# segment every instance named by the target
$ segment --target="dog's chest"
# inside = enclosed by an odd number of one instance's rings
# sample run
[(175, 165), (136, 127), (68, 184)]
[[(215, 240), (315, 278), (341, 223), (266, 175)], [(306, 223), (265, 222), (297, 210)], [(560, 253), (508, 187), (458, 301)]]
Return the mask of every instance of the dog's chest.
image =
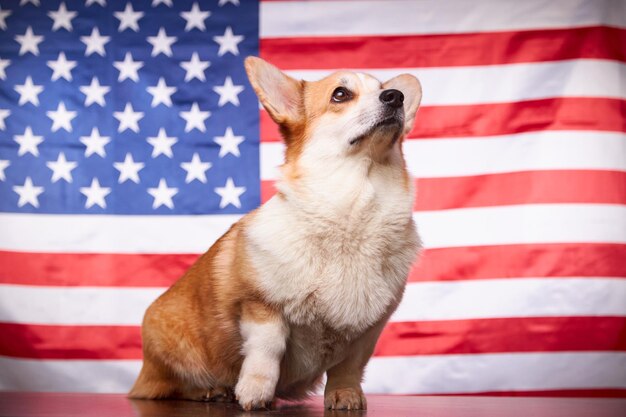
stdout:
[(284, 358), (285, 368), (284, 376), (286, 382), (295, 382), (292, 380), (308, 375), (313, 376), (325, 371), (329, 367), (341, 361), (344, 357), (352, 335), (335, 330), (322, 323), (318, 322), (307, 325), (291, 325), (289, 337)]
[(387, 198), (377, 198), (376, 192), (355, 200), (350, 210), (335, 217), (333, 213), (324, 213), (321, 207), (319, 216), (304, 216), (294, 212), (286, 202), (276, 199), (271, 201), (259, 211), (250, 229), (251, 255), (253, 263), (259, 274), (258, 284), (269, 300), (282, 306), (287, 321), (299, 326), (320, 322), (339, 330), (344, 329), (360, 332), (377, 322), (401, 296), (408, 270), (417, 250), (417, 239), (410, 213), (410, 203), (406, 204), (406, 191), (385, 190)]

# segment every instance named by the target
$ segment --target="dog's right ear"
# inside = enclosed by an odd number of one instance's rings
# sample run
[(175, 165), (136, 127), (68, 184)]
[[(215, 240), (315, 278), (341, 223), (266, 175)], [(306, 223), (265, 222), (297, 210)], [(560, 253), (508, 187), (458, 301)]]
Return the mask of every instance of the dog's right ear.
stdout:
[(245, 68), (249, 79), (261, 103), (275, 122), (279, 124), (283, 124), (296, 121), (300, 118), (302, 103), (302, 83), (288, 76), (271, 64), (257, 57), (248, 56), (245, 60)]

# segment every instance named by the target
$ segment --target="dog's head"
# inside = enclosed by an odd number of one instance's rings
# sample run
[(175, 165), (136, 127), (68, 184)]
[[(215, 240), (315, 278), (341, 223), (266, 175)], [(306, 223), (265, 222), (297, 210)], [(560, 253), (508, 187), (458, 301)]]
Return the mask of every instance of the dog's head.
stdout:
[(368, 74), (343, 71), (336, 72), (319, 81), (311, 82), (295, 80), (260, 58), (248, 57), (244, 63), (251, 83), (262, 104), (272, 119), (279, 125), (287, 147), (287, 164), (305, 153), (312, 155), (321, 163), (324, 159), (354, 155), (381, 159), (411, 130), (422, 95), (419, 81), (413, 75), (403, 74), (382, 83)]

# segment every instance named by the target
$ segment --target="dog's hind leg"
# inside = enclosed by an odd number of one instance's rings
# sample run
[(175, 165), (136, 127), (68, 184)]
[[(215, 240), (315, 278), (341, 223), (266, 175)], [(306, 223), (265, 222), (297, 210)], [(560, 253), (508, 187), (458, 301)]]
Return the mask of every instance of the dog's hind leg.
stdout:
[(133, 399), (180, 399), (198, 401), (215, 401), (225, 390), (218, 390), (208, 387), (200, 387), (190, 383), (181, 381), (180, 377), (160, 366), (156, 365), (150, 361), (146, 360), (143, 366), (139, 376), (128, 396)]
[(157, 365), (146, 359), (144, 362), (138, 378), (128, 395), (131, 399), (150, 399), (169, 398), (173, 396), (180, 388), (177, 383), (174, 375), (170, 375), (163, 367)]
[(141, 372), (129, 394), (128, 397), (134, 399), (177, 399), (197, 401), (224, 402), (235, 402), (233, 388), (225, 386), (212, 386), (207, 383), (196, 384), (190, 380), (182, 381), (181, 376), (169, 371), (163, 366), (156, 365), (153, 361), (145, 360)]

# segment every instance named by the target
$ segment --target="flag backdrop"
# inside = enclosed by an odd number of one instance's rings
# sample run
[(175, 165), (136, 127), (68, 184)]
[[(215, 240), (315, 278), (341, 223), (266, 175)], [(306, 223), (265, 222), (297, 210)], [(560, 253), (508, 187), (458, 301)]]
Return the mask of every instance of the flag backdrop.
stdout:
[(298, 78), (318, 79), (336, 68), (360, 69), (384, 80), (404, 71), (417, 75), (423, 84), (424, 96), (415, 127), (404, 144), (407, 162), (418, 183), (415, 216), (427, 250), (411, 272), (405, 298), (382, 335), (366, 374), (365, 391), (396, 394), (527, 393), (541, 395), (626, 395), (626, 2), (618, 0), (435, 1), (366, 0), (360, 1), (143, 0), (130, 2), (109, 0), (2, 0), (0, 8), (0, 390), (123, 392), (130, 387), (141, 366), (140, 324), (145, 308), (239, 217), (270, 197), (284, 149), (276, 127), (261, 110), (244, 73), (243, 57), (258, 54)]

